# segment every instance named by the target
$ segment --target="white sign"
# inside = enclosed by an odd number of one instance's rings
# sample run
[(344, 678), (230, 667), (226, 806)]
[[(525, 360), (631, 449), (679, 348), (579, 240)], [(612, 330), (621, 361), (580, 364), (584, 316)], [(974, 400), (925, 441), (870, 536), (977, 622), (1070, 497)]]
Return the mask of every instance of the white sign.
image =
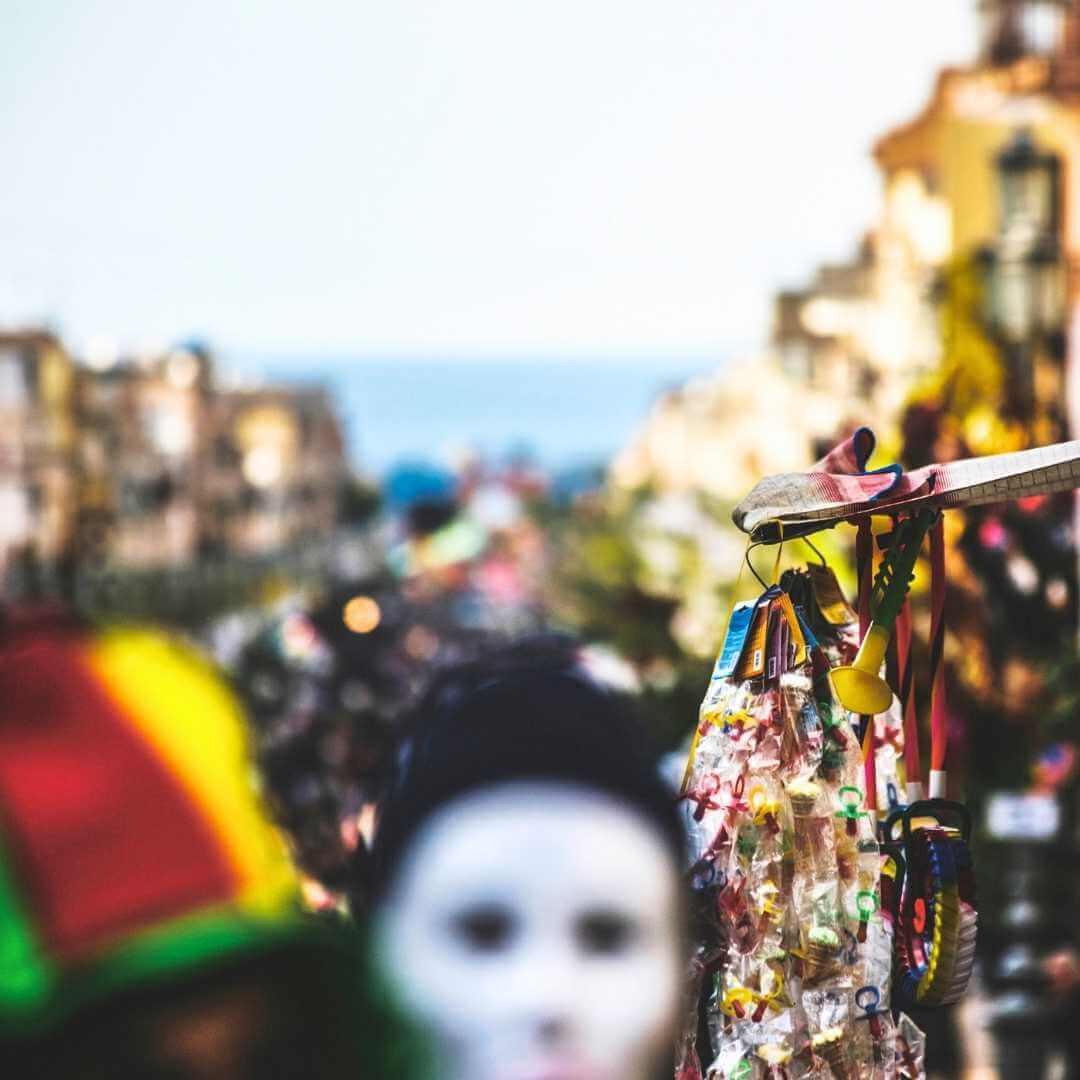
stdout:
[(987, 805), (986, 820), (988, 832), (993, 838), (1001, 840), (1019, 840), (1050, 841), (1057, 835), (1060, 824), (1060, 808), (1054, 797), (1044, 794), (1028, 793), (998, 792), (991, 796)]

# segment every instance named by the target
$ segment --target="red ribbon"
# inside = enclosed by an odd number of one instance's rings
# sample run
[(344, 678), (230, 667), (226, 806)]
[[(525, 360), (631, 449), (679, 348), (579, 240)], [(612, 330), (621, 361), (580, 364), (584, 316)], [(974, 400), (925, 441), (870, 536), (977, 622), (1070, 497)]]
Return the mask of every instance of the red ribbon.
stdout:
[[(856, 538), (856, 560), (859, 584), (858, 595), (858, 606), (860, 633), (860, 641), (864, 640), (871, 622), (870, 603), (873, 578), (873, 536), (869, 516), (859, 517)], [(864, 782), (866, 806), (872, 811), (876, 810), (877, 800), (876, 760), (873, 750), (873, 717), (863, 717), (864, 729)]]
[(932, 681), (931, 704), (931, 770), (942, 772), (945, 768), (948, 732), (948, 714), (943, 657), (945, 632), (945, 555), (942, 520), (940, 516), (930, 532), (931, 572), (931, 618), (930, 669)]
[(904, 759), (906, 776), (909, 783), (919, 782), (921, 775), (918, 722), (914, 689), (914, 669), (911, 656), (912, 621), (909, 603), (906, 597), (896, 621), (895, 628), (898, 668), (898, 694), (902, 707), (904, 738)]

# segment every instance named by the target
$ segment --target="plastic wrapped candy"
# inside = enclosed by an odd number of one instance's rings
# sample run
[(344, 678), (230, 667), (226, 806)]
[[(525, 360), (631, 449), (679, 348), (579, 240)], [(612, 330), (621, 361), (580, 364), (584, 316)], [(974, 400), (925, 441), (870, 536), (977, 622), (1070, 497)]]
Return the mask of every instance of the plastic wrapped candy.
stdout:
[(745, 1044), (737, 1040), (731, 1040), (724, 1045), (708, 1069), (707, 1076), (708, 1080), (754, 1080), (756, 1071), (755, 1060), (756, 1056), (754, 1047)]
[(808, 987), (818, 984), (831, 977), (839, 974), (842, 948), (842, 941), (837, 929), (822, 922), (816, 922), (806, 930), (802, 945), (803, 971), (803, 984)]
[[(715, 958), (700, 981), (714, 1058), (706, 1074), (719, 1080), (775, 1077), (790, 1080), (889, 1078), (894, 1053), (888, 1016), (891, 925), (882, 910), (878, 879), (881, 863), (872, 816), (864, 809), (860, 747), (849, 716), (833, 699), (825, 654), (787, 598), (774, 588), (743, 608), (734, 646), (726, 640), (702, 706), (684, 783), (682, 804), (691, 840), (690, 881), (702, 913), (701, 949)], [(680, 1066), (683, 1077), (696, 1079), (693, 1017), (688, 1006)], [(834, 648), (850, 652), (846, 639), (837, 634)]]
[(851, 1053), (851, 1048), (845, 1037), (845, 1029), (840, 1026), (825, 1029), (814, 1036), (811, 1043), (813, 1053), (827, 1063), (835, 1080), (857, 1080), (858, 1072)]
[(806, 664), (799, 670), (786, 672), (780, 679), (780, 692), (787, 742), (781, 753), (781, 775), (783, 779), (812, 774), (821, 763), (824, 741), (824, 732), (819, 713), (810, 666)]
[(901, 1013), (898, 1020), (895, 1042), (895, 1060), (897, 1080), (925, 1080), (925, 1035), (906, 1014)]
[(783, 1044), (777, 1043), (769, 1043), (758, 1047), (755, 1052), (757, 1057), (765, 1066), (768, 1071), (767, 1075), (786, 1079), (793, 1052)]
[(686, 982), (684, 988), (675, 1048), (675, 1080), (702, 1080), (702, 1068), (696, 1045), (698, 1029), (698, 1003), (702, 987), (709, 971), (717, 957), (704, 946), (698, 945), (688, 967)]
[(855, 1012), (853, 1046), (856, 1058), (866, 1063), (862, 1074), (880, 1078), (890, 1077), (894, 1074), (895, 1052), (895, 1029), (887, 1001), (879, 987), (867, 985), (859, 988), (854, 995)]
[(874, 717), (874, 732), (873, 741), (877, 790), (877, 806), (890, 811), (897, 809), (903, 802), (902, 794), (905, 789), (905, 778), (901, 777), (904, 748), (903, 718), (899, 701), (895, 696), (889, 710)]

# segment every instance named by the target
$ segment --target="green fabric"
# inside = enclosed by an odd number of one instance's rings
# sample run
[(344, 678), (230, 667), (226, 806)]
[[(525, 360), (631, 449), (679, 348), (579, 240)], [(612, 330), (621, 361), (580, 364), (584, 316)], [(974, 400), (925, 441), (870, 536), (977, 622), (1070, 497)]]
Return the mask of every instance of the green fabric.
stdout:
[(43, 950), (34, 943), (29, 921), (22, 917), (18, 902), (0, 863), (0, 1035), (23, 1037), (43, 1033), (80, 1010), (125, 989), (147, 983), (163, 981), (203, 970), (233, 957), (269, 951), (286, 944), (318, 940), (320, 930), (295, 907), (281, 912), (274, 918), (255, 918), (230, 908), (221, 908), (188, 916), (151, 928), (113, 945), (98, 956), (60, 973), (44, 956)]
[(423, 1080), (435, 1074), (431, 1043), (400, 1005), (389, 981), (381, 976), (364, 936), (352, 922), (308, 915), (296, 908), (274, 919), (257, 919), (226, 908), (191, 916), (149, 930), (116, 945), (96, 959), (61, 974), (47, 964), (0, 863), (0, 1037), (18, 1041), (49, 1035), (82, 1011), (132, 989), (171, 985), (249, 956), (288, 952), (311, 962), (311, 974), (341, 1007), (336, 1022), (344, 1027), (351, 1055), (357, 1062), (357, 1080)]
[(65, 1014), (131, 986), (200, 971), (226, 959), (243, 954), (270, 950), (279, 945), (297, 940), (308, 927), (298, 911), (276, 922), (254, 919), (226, 908), (192, 916), (154, 928), (110, 948), (105, 956), (81, 970), (75, 968), (67, 980), (57, 1005)]
[[(360, 969), (364, 998), (367, 1003), (366, 1014), (373, 1028), (369, 1044), (374, 1049), (367, 1055), (374, 1069), (369, 1075), (396, 1080), (426, 1080), (439, 1074), (436, 1048), (430, 1036), (405, 1008), (378, 958), (378, 951), (368, 934), (364, 947), (363, 963)], [(378, 1054), (377, 1061), (372, 1058), (372, 1053)]]
[(0, 1031), (5, 1025), (5, 1020), (10, 1017), (16, 1022), (22, 1022), (44, 1006), (55, 984), (56, 973), (36, 938), (31, 923), (15, 890), (8, 864), (0, 850)]

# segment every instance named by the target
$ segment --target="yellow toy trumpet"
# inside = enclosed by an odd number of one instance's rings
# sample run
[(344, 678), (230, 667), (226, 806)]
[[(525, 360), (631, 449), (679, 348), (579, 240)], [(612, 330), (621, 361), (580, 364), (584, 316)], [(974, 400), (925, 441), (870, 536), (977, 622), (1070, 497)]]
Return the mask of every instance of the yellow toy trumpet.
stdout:
[(872, 619), (853, 663), (832, 669), (829, 676), (834, 691), (843, 708), (861, 715), (874, 715), (888, 709), (892, 699), (892, 691), (888, 684), (879, 674), (898, 614), (911, 583), (918, 554), (927, 533), (938, 517), (938, 510), (925, 510), (897, 524), (888, 552), (879, 568), (872, 585), (870, 603)]

